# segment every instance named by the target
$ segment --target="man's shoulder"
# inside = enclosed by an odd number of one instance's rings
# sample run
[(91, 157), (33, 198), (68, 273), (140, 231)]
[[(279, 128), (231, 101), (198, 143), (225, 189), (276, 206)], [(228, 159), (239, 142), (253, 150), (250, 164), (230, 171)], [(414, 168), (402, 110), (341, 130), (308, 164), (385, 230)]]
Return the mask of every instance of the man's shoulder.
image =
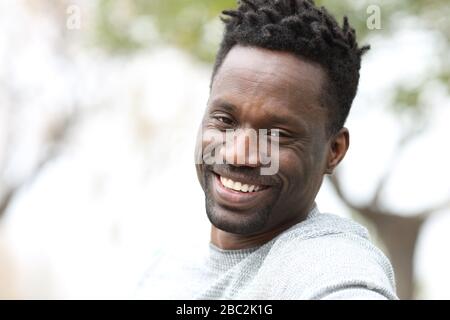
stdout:
[(316, 213), (314, 215), (292, 227), (282, 234), (278, 239), (282, 241), (294, 238), (298, 240), (320, 238), (332, 235), (343, 234), (357, 236), (364, 239), (369, 239), (369, 234), (366, 228), (352, 219), (346, 218), (330, 213)]
[(296, 247), (305, 245), (307, 247), (318, 243), (331, 241), (333, 245), (338, 246), (349, 242), (359, 246), (365, 246), (371, 244), (369, 232), (367, 228), (352, 219), (343, 217), (329, 213), (317, 213), (305, 220), (293, 226), (285, 231), (273, 240), (273, 244), (272, 249), (283, 250), (287, 250), (292, 246)]
[(375, 262), (382, 265), (389, 262), (381, 250), (379, 249), (371, 242), (368, 231), (365, 227), (353, 220), (328, 213), (319, 213), (313, 217), (302, 222), (282, 234), (275, 240), (271, 249), (269, 255), (281, 255), (295, 260), (297, 257), (303, 261), (310, 259), (317, 262), (321, 261), (327, 265), (333, 261), (346, 261), (345, 265), (356, 264), (362, 265)]
[(292, 291), (299, 285), (304, 288), (310, 288), (311, 293), (306, 297), (317, 296), (320, 291), (330, 287), (367, 287), (378, 288), (384, 292), (394, 292), (395, 286), (393, 269), (387, 257), (370, 241), (367, 229), (353, 220), (326, 213), (320, 213), (311, 218), (288, 230), (275, 240), (266, 258), (267, 264), (279, 264), (280, 277), (285, 280), (285, 290), (291, 287)]

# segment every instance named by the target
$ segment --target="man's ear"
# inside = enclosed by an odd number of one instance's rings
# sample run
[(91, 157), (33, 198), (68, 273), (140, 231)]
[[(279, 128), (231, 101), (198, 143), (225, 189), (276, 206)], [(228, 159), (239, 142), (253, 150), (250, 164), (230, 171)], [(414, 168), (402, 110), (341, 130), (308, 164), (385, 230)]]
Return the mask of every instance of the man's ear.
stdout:
[(349, 147), (349, 132), (347, 128), (344, 127), (330, 139), (330, 148), (328, 154), (327, 165), (325, 173), (328, 174), (332, 174), (336, 167), (341, 161), (344, 157)]

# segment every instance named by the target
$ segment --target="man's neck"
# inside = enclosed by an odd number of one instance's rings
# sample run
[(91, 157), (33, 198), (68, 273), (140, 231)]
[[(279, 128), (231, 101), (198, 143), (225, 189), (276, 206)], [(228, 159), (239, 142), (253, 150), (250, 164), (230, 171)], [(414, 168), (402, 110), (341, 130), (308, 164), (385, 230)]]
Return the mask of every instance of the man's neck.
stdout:
[(237, 234), (230, 233), (219, 229), (212, 225), (211, 232), (211, 241), (215, 246), (224, 250), (235, 250), (251, 248), (258, 247), (266, 243), (275, 237), (282, 232), (263, 233), (249, 236)]
[[(293, 221), (290, 221), (276, 228), (263, 232), (253, 235), (245, 235), (230, 233), (220, 229), (212, 225), (211, 230), (211, 243), (217, 247), (224, 250), (235, 250), (251, 248), (258, 247), (268, 242), (280, 234), (294, 225), (306, 219), (311, 209), (304, 215), (299, 215), (299, 218)], [(313, 208), (315, 205), (313, 203)]]

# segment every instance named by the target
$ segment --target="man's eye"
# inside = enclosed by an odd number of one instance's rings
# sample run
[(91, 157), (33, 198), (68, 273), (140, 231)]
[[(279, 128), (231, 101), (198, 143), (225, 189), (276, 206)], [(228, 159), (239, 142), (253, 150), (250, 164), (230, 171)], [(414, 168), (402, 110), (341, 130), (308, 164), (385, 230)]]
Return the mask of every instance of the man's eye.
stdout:
[(281, 132), (277, 129), (268, 129), (267, 131), (267, 135), (272, 137), (276, 137), (281, 136)]
[(267, 133), (267, 135), (273, 137), (277, 137), (279, 136), (279, 132), (278, 130), (270, 129), (269, 129)]
[(267, 133), (268, 136), (273, 137), (289, 137), (289, 134), (281, 130), (277, 129), (269, 129)]
[(227, 117), (221, 116), (216, 116), (215, 119), (227, 125), (231, 125), (233, 124), (233, 120)]

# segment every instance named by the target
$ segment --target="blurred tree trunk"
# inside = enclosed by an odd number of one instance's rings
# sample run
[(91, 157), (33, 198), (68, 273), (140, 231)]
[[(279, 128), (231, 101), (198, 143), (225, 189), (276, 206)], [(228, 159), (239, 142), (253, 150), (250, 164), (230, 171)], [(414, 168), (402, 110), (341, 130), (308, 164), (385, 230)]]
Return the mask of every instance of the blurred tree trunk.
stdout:
[[(7, 181), (4, 178), (4, 172), (7, 165), (13, 161), (11, 155), (14, 148), (17, 147), (17, 142), (8, 136), (8, 131), (18, 130), (15, 128), (0, 128), (0, 133), (6, 132), (7, 140), (5, 150), (1, 150), (0, 154), (5, 154), (4, 158), (0, 157), (0, 220), (5, 214), (17, 195), (27, 186), (33, 183), (48, 163), (54, 160), (60, 153), (73, 129), (86, 115), (82, 113), (77, 97), (74, 97), (72, 102), (63, 108), (61, 114), (50, 119), (47, 126), (46, 135), (41, 147), (42, 153), (31, 171), (28, 175), (17, 181)], [(66, 62), (68, 67), (74, 64), (69, 48), (71, 43), (67, 28), (59, 26), (65, 26), (67, 17), (66, 11), (71, 1), (66, 0), (56, 3), (47, 0), (38, 2), (27, 2), (25, 8), (31, 9), (36, 16), (42, 15), (46, 19), (53, 24), (57, 36), (53, 37), (53, 42), (45, 44), (51, 47), (57, 57), (62, 61)], [(7, 114), (14, 114), (16, 108), (22, 104), (19, 98), (21, 92), (9, 86), (9, 80), (5, 79), (5, 85), (2, 89), (6, 94), (8, 98), (8, 102), (4, 106), (7, 110)], [(91, 108), (91, 113), (98, 111), (101, 107)], [(14, 56), (13, 47), (8, 55)], [(8, 73), (13, 74), (16, 70), (12, 70)]]
[(449, 206), (450, 201), (446, 201), (438, 206), (429, 208), (420, 212), (416, 212), (405, 216), (397, 214), (395, 212), (380, 209), (379, 200), (379, 196), (384, 186), (386, 179), (383, 178), (373, 199), (370, 203), (363, 205), (357, 205), (345, 194), (343, 190), (340, 176), (336, 173), (330, 177), (331, 183), (338, 196), (351, 210), (360, 214), (374, 226), (378, 235), (385, 246), (386, 253), (389, 257), (394, 268), (397, 288), (397, 293), (400, 299), (415, 299), (414, 257), (417, 240), (422, 226), (427, 219), (434, 213), (439, 211)]
[(414, 270), (414, 258), (416, 243), (421, 227), (426, 220), (419, 217), (409, 217), (399, 216), (393, 213), (361, 213), (373, 223), (381, 239), (386, 247), (387, 253), (391, 260), (395, 271), (397, 286), (397, 291), (400, 298), (405, 299), (413, 299), (415, 293)]

